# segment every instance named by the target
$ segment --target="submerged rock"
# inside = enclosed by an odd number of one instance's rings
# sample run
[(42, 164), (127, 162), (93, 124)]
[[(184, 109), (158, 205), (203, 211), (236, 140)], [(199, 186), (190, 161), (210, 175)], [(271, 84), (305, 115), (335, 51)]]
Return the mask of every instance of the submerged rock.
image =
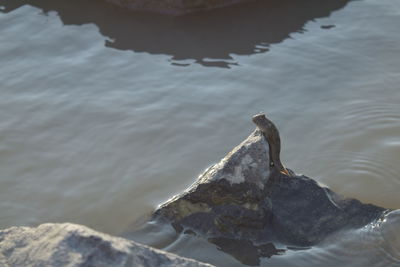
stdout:
[(194, 260), (184, 258), (139, 244), (125, 239), (97, 232), (84, 226), (67, 223), (62, 224), (43, 224), (35, 228), (27, 227), (12, 227), (4, 230), (0, 230), (0, 266), (68, 266), (149, 266), (168, 266), (197, 267), (211, 267), (212, 265), (200, 263)]
[(217, 8), (243, 2), (250, 0), (160, 0), (105, 0), (108, 2), (119, 5), (119, 6), (135, 10), (139, 10), (150, 11), (159, 13), (177, 15), (181, 15), (197, 11)]
[[(297, 175), (292, 171), (284, 167), (279, 161), (280, 143), (279, 134), (274, 124), (264, 117), (269, 123), (267, 128), (260, 127), (259, 122), (255, 122), (261, 129), (255, 131), (244, 141), (219, 162), (204, 172), (190, 188), (161, 205), (154, 213), (153, 219), (169, 222), (177, 232), (190, 233), (205, 238), (210, 242), (216, 244), (221, 250), (233, 255), (239, 260), (250, 265), (257, 265), (259, 257), (265, 257), (284, 252), (275, 248), (274, 243), (287, 246), (306, 247), (316, 244), (336, 231), (358, 228), (362, 227), (382, 216), (385, 209), (371, 204), (364, 204), (357, 200), (344, 197), (334, 192), (310, 178), (303, 175)], [(253, 251), (254, 256), (251, 261), (243, 251), (243, 247)]]

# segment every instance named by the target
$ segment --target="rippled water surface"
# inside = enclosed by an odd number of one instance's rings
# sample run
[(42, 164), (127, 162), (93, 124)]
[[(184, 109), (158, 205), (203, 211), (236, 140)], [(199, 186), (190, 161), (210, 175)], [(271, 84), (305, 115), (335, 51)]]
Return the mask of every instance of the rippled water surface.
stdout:
[[(135, 222), (144, 221), (158, 204), (187, 187), (207, 167), (221, 158), (254, 129), (250, 116), (262, 110), (279, 126), (283, 143), (282, 158), (286, 165), (295, 171), (312, 177), (344, 195), (391, 209), (400, 209), (400, 1), (392, 0), (319, 0), (254, 2), (244, 5), (177, 18), (151, 14), (128, 12), (96, 0), (0, 0), (0, 229), (16, 225), (35, 225), (45, 222), (71, 222), (80, 223), (111, 234), (120, 234), (130, 230)], [(354, 261), (351, 266), (365, 266), (366, 262), (378, 266), (400, 266), (399, 215), (395, 210), (375, 231), (374, 225), (335, 237), (320, 246), (304, 251), (294, 251), (262, 261), (272, 266), (316, 266), (322, 262), (329, 267)], [(209, 245), (182, 236), (164, 248), (176, 253), (227, 266), (240, 265), (236, 260)], [(148, 240), (161, 246), (162, 238), (155, 236)]]

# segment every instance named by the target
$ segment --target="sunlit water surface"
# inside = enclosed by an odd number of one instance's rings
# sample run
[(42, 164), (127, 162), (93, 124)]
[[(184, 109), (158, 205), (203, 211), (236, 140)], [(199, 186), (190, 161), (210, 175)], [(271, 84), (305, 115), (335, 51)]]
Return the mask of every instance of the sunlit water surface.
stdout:
[[(288, 167), (326, 184), (339, 193), (388, 208), (399, 209), (400, 203), (400, 1), (391, 0), (335, 1), (272, 1), (268, 4), (255, 2), (242, 6), (179, 18), (127, 12), (96, 0), (73, 1), (37, 0), (0, 0), (0, 229), (16, 225), (37, 225), (44, 222), (75, 222), (112, 234), (122, 234), (145, 221), (157, 205), (188, 186), (207, 167), (221, 158), (248, 135), (254, 128), (250, 116), (262, 110), (279, 126), (283, 143), (282, 159)], [(400, 266), (400, 214), (394, 210), (384, 221), (347, 233), (341, 233), (308, 250), (293, 251), (261, 261), (268, 266)], [(183, 235), (174, 238), (167, 228), (165, 234), (149, 235), (143, 241), (183, 255), (225, 266), (240, 266), (239, 262), (206, 242)], [(165, 236), (171, 237), (164, 245)]]

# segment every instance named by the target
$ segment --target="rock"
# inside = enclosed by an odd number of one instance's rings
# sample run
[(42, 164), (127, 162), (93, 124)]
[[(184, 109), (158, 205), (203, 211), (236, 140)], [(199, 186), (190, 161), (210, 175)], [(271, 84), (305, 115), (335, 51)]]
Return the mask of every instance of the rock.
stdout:
[(242, 2), (248, 1), (250, 0), (161, 0), (163, 1), (157, 0), (107, 0), (105, 1), (130, 9), (137, 10), (150, 11), (165, 14), (178, 15), (182, 15), (193, 12), (198, 11), (212, 9), (230, 5), (235, 4)]
[[(270, 176), (268, 149), (268, 145), (260, 131), (255, 131), (241, 144), (235, 148), (220, 162), (206, 170), (190, 188), (163, 204), (155, 213), (155, 217), (166, 219), (180, 232), (183, 228), (190, 229), (209, 237), (237, 238), (238, 234), (243, 238), (256, 239), (260, 231), (266, 228), (266, 223), (271, 220), (271, 203), (266, 197), (268, 189), (266, 185)], [(240, 232), (236, 230), (240, 224)]]
[[(288, 247), (304, 248), (318, 243), (336, 231), (360, 228), (380, 218), (385, 213), (386, 209), (370, 204), (364, 204), (357, 200), (344, 197), (334, 192), (310, 178), (303, 175), (297, 175), (289, 169), (284, 173), (276, 168), (271, 160), (269, 145), (260, 130), (256, 130), (244, 141), (219, 162), (200, 175), (196, 182), (186, 190), (160, 206), (153, 215), (153, 220), (163, 221), (171, 224), (177, 232), (190, 233), (207, 240), (244, 263), (250, 265), (255, 265), (259, 263), (258, 258), (280, 254), (285, 251), (275, 248), (275, 244), (284, 245)], [(248, 258), (250, 254), (254, 256)]]
[(84, 226), (67, 223), (61, 224), (43, 224), (35, 228), (27, 227), (13, 227), (0, 231), (0, 266), (94, 266), (171, 266), (194, 267), (211, 267), (212, 265), (200, 263), (194, 260), (184, 258), (139, 244), (129, 240), (104, 234), (93, 230)]

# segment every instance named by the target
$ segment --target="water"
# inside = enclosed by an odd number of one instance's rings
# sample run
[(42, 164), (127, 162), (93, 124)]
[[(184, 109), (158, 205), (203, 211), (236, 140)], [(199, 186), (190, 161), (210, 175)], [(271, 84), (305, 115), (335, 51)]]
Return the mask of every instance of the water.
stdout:
[[(344, 195), (389, 208), (398, 209), (400, 205), (400, 84), (400, 2), (395, 0), (336, 1), (328, 0), (254, 2), (241, 6), (178, 18), (141, 13), (131, 13), (96, 0), (67, 1), (43, 0), (0, 0), (0, 229), (16, 225), (35, 225), (45, 222), (75, 222), (112, 234), (120, 234), (132, 229), (134, 223), (139, 226), (158, 204), (190, 185), (204, 169), (221, 158), (248, 135), (254, 128), (250, 116), (262, 110), (279, 126), (283, 143), (282, 160), (289, 168), (312, 177)], [(324, 264), (331, 267), (352, 262), (354, 267), (368, 262), (378, 266), (399, 266), (399, 215), (395, 212), (382, 226), (336, 235), (327, 243), (306, 251), (294, 251), (262, 261), (269, 266), (299, 266)], [(240, 265), (234, 258), (217, 250), (208, 243), (182, 236), (175, 237), (166, 229), (165, 237), (148, 235), (148, 241), (173, 252), (228, 266)]]

